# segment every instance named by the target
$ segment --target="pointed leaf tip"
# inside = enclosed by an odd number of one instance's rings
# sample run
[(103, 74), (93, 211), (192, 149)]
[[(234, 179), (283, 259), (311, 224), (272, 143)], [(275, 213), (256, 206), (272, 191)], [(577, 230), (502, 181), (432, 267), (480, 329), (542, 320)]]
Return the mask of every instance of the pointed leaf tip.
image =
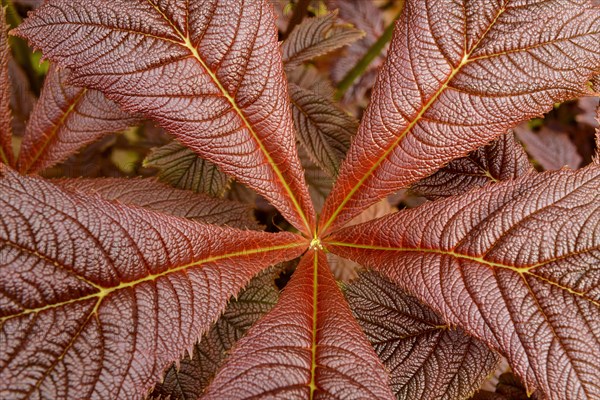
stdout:
[(208, 388), (203, 399), (241, 399), (264, 396), (286, 399), (292, 398), (371, 399), (394, 399), (388, 385), (388, 375), (351, 313), (328, 267), (325, 253), (309, 251), (303, 258), (285, 289), (277, 306), (251, 329), (246, 337), (239, 341), (225, 365)]
[[(181, 0), (158, 2), (142, 0), (77, 0), (50, 0), (32, 13), (15, 31), (17, 35), (27, 38), (34, 47), (41, 49), (46, 57), (61, 66), (72, 69), (74, 83), (101, 91), (127, 111), (141, 114), (156, 121), (184, 144), (272, 202), (293, 225), (307, 235), (313, 235), (315, 215), (295, 149), (295, 138), (281, 56), (272, 9), (267, 0), (245, 2), (241, 0), (192, 2)], [(237, 27), (229, 32), (224, 26)]]

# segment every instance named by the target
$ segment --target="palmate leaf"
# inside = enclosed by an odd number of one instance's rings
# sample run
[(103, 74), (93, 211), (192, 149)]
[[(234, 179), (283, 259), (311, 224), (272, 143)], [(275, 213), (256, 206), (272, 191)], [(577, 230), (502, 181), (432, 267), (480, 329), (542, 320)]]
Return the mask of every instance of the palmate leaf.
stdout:
[(147, 167), (157, 168), (160, 179), (179, 189), (185, 189), (218, 197), (222, 196), (228, 187), (229, 179), (215, 164), (200, 157), (190, 149), (176, 141), (170, 143), (156, 149), (145, 159), (144, 164)]
[(530, 174), (517, 180), (490, 185), (465, 195), (431, 203), (358, 226), (347, 228), (327, 239), (325, 247), (337, 254), (379, 271), (442, 315), (448, 324), (460, 326), (506, 356), (514, 369), (525, 381), (529, 389), (538, 389), (550, 399), (598, 399), (600, 395), (600, 234), (600, 167), (593, 165), (580, 171), (564, 170), (541, 174)]
[(498, 356), (483, 343), (469, 336), (462, 329), (451, 329), (433, 311), (377, 273), (367, 272), (359, 275), (358, 279), (346, 287), (345, 294), (353, 313), (391, 374), (391, 385), (397, 399), (443, 400), (452, 400), (465, 399), (472, 394), (480, 387), (484, 380), (494, 369), (498, 361)]
[(239, 341), (226, 362), (206, 391), (202, 399), (245, 399), (249, 398), (310, 399), (392, 399), (385, 370), (354, 319), (328, 267), (325, 254), (311, 250), (304, 256), (274, 309), (251, 328), (247, 336)]
[(339, 167), (349, 148), (351, 139), (358, 128), (358, 122), (344, 111), (340, 109), (330, 100), (312, 91), (290, 83), (290, 95), (293, 117), (300, 143), (304, 146), (312, 160), (332, 177), (337, 175)]
[(71, 85), (69, 81), (71, 73), (67, 70), (60, 70), (52, 66), (45, 81), (41, 95), (33, 110), (27, 125), (18, 159), (18, 168), (20, 172), (25, 173), (37, 172), (63, 161), (86, 145), (99, 139), (106, 134), (118, 132), (138, 123), (139, 119), (121, 110), (118, 105), (106, 98), (101, 92)]
[(352, 43), (364, 36), (364, 32), (354, 28), (347, 24), (336, 24), (337, 12), (332, 12), (325, 15), (306, 19), (293, 30), (288, 37), (282, 44), (283, 61), (285, 65), (286, 70), (291, 71), (304, 62)]
[(30, 398), (60, 399), (65, 398), (142, 398), (161, 376), (165, 368), (180, 357), (220, 315), (230, 297), (238, 292), (255, 274), (268, 265), (296, 257), (304, 251), (307, 243), (301, 237), (289, 233), (271, 234), (217, 227), (105, 201), (97, 197), (68, 192), (40, 179), (20, 176), (0, 165), (0, 208), (3, 214), (0, 229), (0, 344), (0, 397), (13, 399)]
[[(295, 148), (295, 138), (272, 8), (267, 0), (251, 1), (238, 0), (226, 1), (210, 0), (189, 2), (185, 0), (164, 1), (144, 0), (50, 0), (34, 12), (15, 30), (16, 34), (28, 38), (34, 47), (41, 49), (46, 57), (61, 66), (71, 68), (74, 75), (74, 83), (100, 90), (130, 112), (138, 112), (156, 121), (186, 145), (271, 201), (294, 226), (308, 234), (314, 229), (314, 214)], [(236, 27), (228, 31), (222, 27)]]
[(476, 0), (469, 3), (469, 13), (460, 1), (407, 0), (402, 15), (398, 21), (386, 62), (381, 71), (360, 127), (340, 171), (340, 176), (324, 208), (320, 224), (321, 231), (330, 231), (340, 226), (377, 200), (430, 174), (455, 158), (461, 157), (499, 136), (518, 123), (551, 109), (553, 104), (586, 93), (589, 77), (600, 69), (600, 13), (586, 1), (558, 0), (523, 2), (511, 0)]
[(7, 27), (5, 15), (6, 11), (4, 7), (0, 6), (0, 163), (4, 163), (10, 165), (14, 165), (14, 158), (11, 141), (12, 133), (12, 118), (10, 104), (11, 93), (8, 67), (10, 55), (10, 51), (7, 38)]
[(521, 145), (516, 140), (512, 132), (502, 136), (490, 144), (477, 150), (462, 158), (454, 160), (434, 174), (412, 185), (411, 189), (419, 195), (432, 199), (447, 197), (464, 193), (475, 188), (481, 187), (489, 183), (517, 178), (532, 171), (532, 167)]
[(258, 229), (258, 225), (253, 216), (251, 207), (247, 204), (243, 204), (239, 202), (213, 198), (209, 196), (172, 188), (153, 179), (99, 178), (91, 179), (63, 179), (52, 181), (57, 185), (64, 188), (81, 191), (88, 194), (99, 194), (102, 198), (112, 201), (117, 201), (124, 204), (137, 206), (180, 217), (196, 220), (207, 223), (243, 229)]
[(176, 365), (171, 366), (167, 372), (163, 381), (154, 388), (151, 398), (166, 398), (170, 400), (187, 399), (195, 399), (211, 381), (218, 369), (226, 358), (228, 352), (256, 321), (274, 307), (279, 297), (279, 292), (274, 282), (276, 268), (265, 271), (251, 280), (247, 287), (241, 292), (237, 298), (229, 303), (223, 314), (219, 319), (194, 347), (191, 357), (185, 357)]

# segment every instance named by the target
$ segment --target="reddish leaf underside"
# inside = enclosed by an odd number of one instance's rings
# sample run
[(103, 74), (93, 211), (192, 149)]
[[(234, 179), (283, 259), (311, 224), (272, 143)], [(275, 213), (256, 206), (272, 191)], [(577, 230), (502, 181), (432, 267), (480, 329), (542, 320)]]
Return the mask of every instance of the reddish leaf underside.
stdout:
[(269, 199), (294, 226), (308, 234), (314, 229), (314, 214), (295, 149), (295, 138), (272, 8), (268, 1), (219, 0), (158, 2), (151, 0), (50, 0), (30, 15), (14, 32), (29, 39), (33, 46), (41, 49), (46, 57), (63, 67), (72, 68), (74, 83), (100, 90), (128, 111), (139, 113), (155, 120), (187, 146)]
[(188, 191), (176, 189), (152, 179), (102, 178), (92, 179), (60, 179), (52, 182), (57, 185), (64, 188), (81, 191), (88, 194), (97, 194), (108, 200), (146, 208), (155, 211), (189, 219), (194, 219), (202, 222), (242, 229), (258, 229), (259, 227), (254, 217), (250, 206), (239, 202), (213, 198), (209, 196)]
[(18, 159), (18, 168), (22, 173), (37, 172), (63, 161), (86, 145), (97, 140), (106, 134), (118, 132), (138, 123), (139, 119), (121, 110), (118, 105), (108, 99), (99, 91), (69, 85), (70, 74), (69, 70), (60, 70), (52, 65), (46, 78), (41, 95), (34, 108), (27, 125)]
[(532, 167), (522, 147), (515, 139), (514, 133), (510, 132), (502, 136), (490, 144), (475, 151), (463, 158), (454, 160), (434, 174), (412, 185), (411, 190), (422, 196), (432, 199), (442, 198), (462, 194), (490, 183), (517, 178), (532, 171)]
[(301, 261), (275, 308), (250, 329), (248, 335), (239, 341), (223, 367), (209, 386), (203, 399), (236, 399), (259, 398), (296, 399), (346, 399), (353, 398), (376, 399), (393, 399), (388, 384), (387, 373), (352, 315), (329, 269), (324, 252), (310, 250)]
[(157, 399), (182, 400), (198, 398), (213, 378), (218, 369), (223, 363), (234, 344), (243, 337), (250, 327), (277, 304), (279, 296), (279, 291), (274, 282), (277, 266), (263, 272), (251, 280), (247, 287), (233, 300), (229, 302), (223, 314), (219, 319), (194, 347), (190, 357), (186, 357), (170, 367), (161, 383), (156, 385), (150, 397)]
[(504, 354), (516, 372), (524, 378), (530, 389), (538, 389), (551, 399), (598, 399), (600, 395), (600, 236), (600, 167), (593, 166), (579, 171), (566, 170), (526, 176), (517, 180), (491, 185), (463, 196), (442, 200), (354, 227), (346, 228), (327, 240), (326, 246), (333, 252), (381, 272), (442, 315), (448, 324), (460, 326)]
[(11, 93), (8, 66), (10, 55), (10, 51), (7, 38), (7, 27), (5, 15), (6, 11), (4, 7), (0, 6), (0, 162), (10, 165), (14, 164), (14, 157), (11, 143), (12, 131), (11, 125), (12, 119), (10, 104)]
[(498, 363), (498, 356), (483, 343), (467, 334), (461, 329), (452, 329), (430, 309), (415, 298), (405, 293), (393, 283), (375, 272), (365, 272), (345, 289), (345, 295), (355, 316), (391, 375), (391, 385), (397, 399), (442, 400), (465, 399), (476, 391)]
[(586, 93), (590, 75), (600, 70), (600, 13), (586, 1), (556, 0), (523, 3), (509, 0), (477, 0), (469, 2), (468, 15), (463, 3), (449, 0), (407, 0), (397, 25), (385, 65), (381, 70), (367, 110), (341, 170), (339, 178), (324, 208), (320, 224), (321, 231), (329, 231), (342, 225), (362, 210), (379, 199), (427, 176), (454, 158), (461, 157), (490, 141), (521, 121), (549, 110), (553, 104)]
[(3, 214), (0, 229), (0, 334), (0, 398), (31, 398), (64, 399), (107, 398), (141, 399), (162, 375), (165, 368), (183, 355), (220, 315), (230, 297), (236, 294), (255, 274), (268, 265), (296, 257), (305, 249), (305, 241), (298, 236), (287, 233), (273, 234), (217, 227), (104, 201), (96, 197), (67, 192), (43, 180), (21, 176), (0, 165), (0, 208)]

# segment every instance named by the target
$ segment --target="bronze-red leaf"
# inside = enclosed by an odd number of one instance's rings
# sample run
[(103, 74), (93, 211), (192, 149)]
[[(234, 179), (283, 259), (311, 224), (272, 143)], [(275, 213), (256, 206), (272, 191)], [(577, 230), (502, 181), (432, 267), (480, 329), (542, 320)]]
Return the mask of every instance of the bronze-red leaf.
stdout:
[(520, 122), (550, 110), (554, 104), (587, 93), (590, 76), (600, 70), (600, 13), (588, 1), (565, 0), (531, 1), (525, 2), (506, 0), (474, 0), (466, 4), (450, 0), (407, 0), (401, 17), (398, 21), (386, 62), (380, 73), (361, 125), (340, 171), (340, 176), (324, 208), (320, 224), (320, 231), (329, 231), (341, 226), (362, 210), (379, 199), (427, 176), (453, 159), (464, 156), (502, 134)]
[(328, 240), (326, 247), (337, 254), (379, 271), (442, 315), (447, 323), (461, 327), (503, 353), (530, 389), (538, 389), (550, 399), (599, 399), (600, 393), (600, 252), (600, 166), (592, 165), (579, 171), (566, 170), (528, 175), (517, 180), (498, 183), (466, 194), (430, 203), (341, 231)]
[(231, 296), (236, 294), (254, 275), (269, 265), (296, 257), (306, 249), (306, 240), (289, 233), (272, 234), (212, 226), (103, 200), (98, 197), (65, 191), (39, 178), (22, 177), (0, 164), (0, 271), (0, 392), (3, 398), (84, 399), (141, 399), (161, 376), (165, 368), (183, 355), (221, 314)]
[(49, 0), (32, 14), (13, 32), (26, 38), (47, 57), (61, 66), (71, 68), (74, 75), (74, 83), (102, 91), (128, 111), (139, 113), (156, 121), (186, 145), (271, 201), (291, 223), (306, 234), (311, 234), (314, 229), (314, 213), (295, 148), (295, 138), (281, 56), (272, 8), (267, 0), (251, 1), (239, 0), (169, 1), (143, 0)]
[(292, 399), (394, 399), (388, 385), (387, 373), (351, 313), (331, 273), (324, 253), (311, 251), (304, 256), (292, 278), (286, 287), (277, 306), (251, 329), (246, 337), (238, 342), (230, 357), (207, 389), (203, 399), (238, 399), (261, 398)]

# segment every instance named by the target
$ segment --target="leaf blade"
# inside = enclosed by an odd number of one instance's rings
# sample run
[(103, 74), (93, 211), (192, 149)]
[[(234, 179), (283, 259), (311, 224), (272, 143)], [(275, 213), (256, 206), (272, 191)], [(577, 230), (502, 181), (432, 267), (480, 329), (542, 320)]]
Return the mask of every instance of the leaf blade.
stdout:
[(190, 149), (175, 141), (153, 150), (146, 158), (144, 162), (144, 166), (155, 168), (159, 170), (158, 174), (160, 179), (179, 189), (185, 189), (208, 194), (212, 196), (219, 197), (223, 195), (229, 184), (229, 179), (225, 174), (220, 171), (216, 165), (200, 157)]
[(109, 201), (117, 201), (124, 204), (137, 206), (156, 211), (184, 218), (197, 220), (205, 223), (232, 227), (240, 229), (258, 229), (258, 225), (253, 216), (251, 206), (239, 202), (213, 198), (209, 196), (184, 190), (175, 189), (153, 179), (101, 178), (95, 178), (85, 179), (79, 178), (77, 179), (64, 179), (54, 180), (53, 183), (63, 188), (80, 191), (90, 195), (96, 194)]
[(137, 208), (132, 208), (72, 192), (67, 192), (39, 179), (22, 177), (1, 166), (0, 199), (4, 211), (0, 243), (0, 258), (3, 270), (0, 337), (2, 342), (0, 391), (9, 397), (22, 398), (38, 395), (42, 398), (141, 398), (161, 375), (164, 368), (181, 356), (220, 314), (230, 296), (236, 294), (251, 277), (269, 264), (298, 256), (306, 245), (300, 237), (290, 234), (275, 235), (206, 225)]
[[(398, 24), (385, 64), (382, 69), (363, 121), (342, 168), (339, 180), (324, 209), (320, 230), (329, 231), (341, 226), (360, 211), (380, 198), (425, 177), (454, 158), (461, 157), (490, 141), (518, 123), (551, 108), (554, 103), (585, 94), (588, 79), (600, 66), (600, 59), (594, 50), (600, 40), (600, 23), (596, 10), (590, 6), (556, 0), (547, 4), (532, 3), (521, 7), (518, 3), (478, 1), (470, 6), (479, 11), (473, 15), (466, 15), (463, 7), (451, 2), (437, 2), (435, 15), (429, 13), (428, 2), (408, 0)], [(509, 64), (520, 70), (535, 71), (535, 82), (505, 68)], [(563, 58), (564, 53), (574, 54), (573, 58)], [(535, 30), (526, 21), (535, 21)], [(422, 59), (428, 59), (429, 63), (418, 63)]]
[(364, 32), (347, 25), (340, 24), (336, 24), (337, 12), (334, 11), (322, 16), (313, 17), (305, 20), (294, 28), (288, 37), (282, 44), (283, 61), (287, 71), (291, 71), (303, 63), (316, 57), (325, 54), (352, 43), (360, 39), (364, 36)]
[(69, 81), (71, 73), (67, 70), (59, 70), (55, 66), (51, 66), (45, 81), (41, 95), (34, 107), (27, 125), (17, 163), (18, 168), (21, 173), (33, 173), (41, 171), (63, 161), (86, 145), (91, 143), (110, 133), (115, 133), (123, 130), (138, 123), (140, 119), (121, 110), (118, 105), (108, 99), (100, 92), (70, 85)]
[[(217, 164), (227, 173), (256, 190), (272, 202), (292, 224), (306, 234), (310, 234), (314, 225), (314, 214), (295, 150), (295, 140), (272, 8), (265, 0), (245, 4), (240, 0), (224, 3), (220, 1), (156, 3), (152, 1), (103, 1), (101, 8), (96, 1), (86, 0), (75, 5), (65, 0), (54, 0), (35, 11), (15, 32), (26, 37), (35, 45), (45, 50), (45, 56), (73, 70), (76, 76), (75, 82), (100, 90), (126, 110), (138, 112), (154, 120), (203, 157)], [(221, 26), (234, 26), (235, 30), (225, 32)], [(77, 39), (85, 33), (85, 44)], [(119, 17), (126, 14), (128, 19)]]
[(483, 343), (469, 336), (461, 329), (453, 329), (445, 324), (441, 318), (415, 298), (404, 292), (390, 281), (377, 273), (367, 272), (359, 275), (358, 279), (347, 286), (344, 293), (356, 318), (391, 374), (391, 385), (397, 399), (465, 399), (475, 392), (498, 363), (498, 356)]
[[(515, 371), (524, 378), (530, 390), (538, 389), (551, 399), (596, 398), (600, 392), (598, 385), (599, 367), (588, 362), (599, 357), (600, 329), (600, 299), (598, 293), (598, 261), (600, 254), (597, 192), (600, 185), (600, 169), (594, 167), (576, 171), (564, 170), (551, 173), (528, 175), (518, 180), (495, 184), (462, 196), (426, 204), (418, 208), (345, 230), (333, 236), (330, 250), (381, 272), (441, 314), (448, 323), (459, 326), (506, 355)], [(577, 238), (574, 243), (564, 242), (562, 237)], [(443, 295), (452, 292), (454, 296)]]
[(204, 399), (237, 398), (266, 395), (282, 398), (393, 398), (387, 383), (387, 375), (351, 314), (328, 268), (325, 255), (321, 252), (310, 251), (303, 258), (283, 293), (277, 306), (251, 329), (246, 337), (240, 341), (222, 370), (217, 375), (207, 390)]

